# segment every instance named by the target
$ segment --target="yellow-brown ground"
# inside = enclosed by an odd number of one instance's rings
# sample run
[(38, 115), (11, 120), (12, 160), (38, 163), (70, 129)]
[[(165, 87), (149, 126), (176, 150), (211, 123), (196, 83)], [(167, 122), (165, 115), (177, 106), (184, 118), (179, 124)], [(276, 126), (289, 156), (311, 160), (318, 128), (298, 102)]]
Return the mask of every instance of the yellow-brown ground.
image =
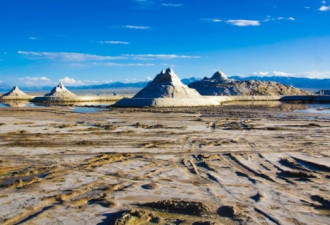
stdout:
[(112, 109), (97, 113), (81, 114), (70, 112), (69, 108), (61, 107), (39, 108), (0, 108), (0, 223), (5, 224), (269, 224), (327, 224), (330, 220), (330, 199), (329, 195), (330, 163), (330, 120), (317, 115), (299, 114), (290, 112), (290, 105), (267, 108), (255, 106), (251, 107), (242, 107), (228, 106), (212, 108), (166, 109)]

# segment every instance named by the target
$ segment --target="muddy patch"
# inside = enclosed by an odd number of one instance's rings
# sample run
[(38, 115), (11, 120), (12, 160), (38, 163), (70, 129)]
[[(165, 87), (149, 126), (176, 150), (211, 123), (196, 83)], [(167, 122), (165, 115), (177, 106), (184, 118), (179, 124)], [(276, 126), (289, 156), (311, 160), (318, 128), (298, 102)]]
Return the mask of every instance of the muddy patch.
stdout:
[(174, 199), (170, 200), (166, 200), (141, 204), (138, 205), (140, 206), (157, 210), (165, 212), (182, 214), (191, 215), (195, 215), (200, 216), (205, 215), (209, 213), (209, 210), (207, 206), (200, 202), (188, 201), (177, 199)]

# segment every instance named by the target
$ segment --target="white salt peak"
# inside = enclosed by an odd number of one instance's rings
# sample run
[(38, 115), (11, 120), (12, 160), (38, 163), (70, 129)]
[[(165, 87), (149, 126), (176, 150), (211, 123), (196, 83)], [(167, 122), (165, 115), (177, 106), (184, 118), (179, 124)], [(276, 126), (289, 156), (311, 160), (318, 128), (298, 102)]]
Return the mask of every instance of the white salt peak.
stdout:
[(54, 88), (53, 88), (51, 92), (45, 95), (45, 97), (49, 97), (66, 98), (77, 98), (77, 96), (65, 88), (65, 87), (62, 82), (59, 85)]

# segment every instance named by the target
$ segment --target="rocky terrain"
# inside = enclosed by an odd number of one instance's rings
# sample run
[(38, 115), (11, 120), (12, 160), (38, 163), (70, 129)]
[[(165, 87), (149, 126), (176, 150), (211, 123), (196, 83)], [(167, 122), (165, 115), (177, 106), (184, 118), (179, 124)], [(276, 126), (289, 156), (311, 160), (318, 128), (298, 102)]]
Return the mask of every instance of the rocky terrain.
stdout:
[(284, 104), (272, 101), (270, 106), (266, 104), (195, 108), (157, 108), (125, 109), (111, 108), (107, 111), (83, 114), (71, 112), (67, 107), (33, 108), (1, 108), (0, 113), (0, 223), (6, 224), (147, 224), (328, 224), (330, 213), (329, 185), (330, 167), (329, 161), (330, 137), (330, 118), (323, 114), (294, 113), (292, 109), (303, 109), (305, 105)]
[(281, 84), (276, 82), (258, 81), (252, 80), (240, 81), (236, 81), (228, 79), (224, 73), (218, 71), (210, 78), (205, 77), (203, 80), (194, 82), (188, 86), (197, 90), (201, 95), (218, 96), (246, 95), (261, 96), (268, 96), (291, 95), (307, 95), (312, 94), (306, 91), (289, 86)]

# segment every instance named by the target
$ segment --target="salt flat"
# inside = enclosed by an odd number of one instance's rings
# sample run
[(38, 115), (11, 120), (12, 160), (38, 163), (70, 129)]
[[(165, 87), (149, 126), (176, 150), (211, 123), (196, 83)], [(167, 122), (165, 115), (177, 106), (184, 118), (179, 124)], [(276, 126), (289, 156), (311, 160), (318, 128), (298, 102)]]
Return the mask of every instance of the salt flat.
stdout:
[(113, 108), (95, 113), (78, 114), (65, 107), (33, 108), (0, 108), (0, 223), (5, 224), (184, 224), (328, 224), (330, 216), (329, 208), (330, 148), (330, 118), (320, 114), (294, 113), (291, 108), (304, 108), (300, 105), (277, 104), (265, 107), (259, 105), (247, 106), (230, 105), (221, 107), (137, 109), (129, 108), (123, 109)]

